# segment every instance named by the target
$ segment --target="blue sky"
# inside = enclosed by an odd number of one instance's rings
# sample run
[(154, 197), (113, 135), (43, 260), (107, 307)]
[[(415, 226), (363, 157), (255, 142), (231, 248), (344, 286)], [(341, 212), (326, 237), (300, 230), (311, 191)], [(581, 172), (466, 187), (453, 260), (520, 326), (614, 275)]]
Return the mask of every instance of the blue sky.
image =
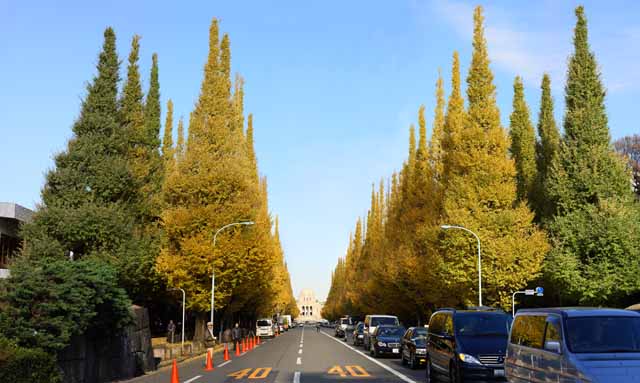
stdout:
[[(158, 1), (60, 2), (0, 0), (0, 159), (2, 166), (0, 201), (13, 201), (33, 208), (39, 201), (45, 171), (53, 166), (52, 155), (64, 148), (88, 81), (93, 77), (104, 28), (111, 25), (117, 33), (120, 58), (125, 60), (133, 33), (141, 35), (141, 63), (146, 85), (152, 52), (158, 52), (162, 101), (173, 98), (176, 116), (188, 116), (198, 95), (207, 48), (208, 28), (212, 17), (219, 18), (222, 30), (231, 36), (233, 69), (245, 77), (246, 110), (255, 114), (256, 148), (261, 174), (268, 176), (271, 210), (280, 217), (281, 233), (295, 293), (305, 287), (313, 288), (322, 300), (328, 292), (331, 272), (339, 256), (343, 255), (357, 216), (367, 214), (371, 185), (400, 167), (406, 153), (409, 124), (415, 121), (420, 103), (432, 112), (438, 68), (442, 68), (448, 86), (452, 51), (460, 51), (464, 76), (469, 65), (471, 45), (472, 10), (475, 3), (460, 1), (292, 1), (162, 2)], [(507, 124), (511, 106), (513, 76), (524, 75), (527, 99), (536, 120), (540, 81), (543, 71), (551, 73), (558, 121), (562, 115), (562, 94), (567, 58), (570, 54), (575, 2), (543, 1), (530, 2), (494, 1), (479, 3), (485, 6), (487, 36), (503, 123)], [(614, 138), (639, 132), (636, 121), (640, 84), (640, 3), (624, 1), (584, 2), (589, 23), (590, 40), (608, 89), (607, 102), (611, 132)]]

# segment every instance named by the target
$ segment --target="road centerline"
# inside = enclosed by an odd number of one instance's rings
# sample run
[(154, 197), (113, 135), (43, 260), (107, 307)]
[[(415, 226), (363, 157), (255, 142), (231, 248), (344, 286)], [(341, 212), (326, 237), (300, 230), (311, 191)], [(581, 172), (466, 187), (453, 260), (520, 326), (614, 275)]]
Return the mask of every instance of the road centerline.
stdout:
[(203, 376), (199, 375), (197, 376), (196, 376), (192, 378), (185, 381), (183, 382), (185, 383), (189, 383), (193, 382), (198, 379), (202, 377)]
[(300, 371), (295, 371), (293, 381), (293, 383), (300, 383), (300, 375), (301, 375)]

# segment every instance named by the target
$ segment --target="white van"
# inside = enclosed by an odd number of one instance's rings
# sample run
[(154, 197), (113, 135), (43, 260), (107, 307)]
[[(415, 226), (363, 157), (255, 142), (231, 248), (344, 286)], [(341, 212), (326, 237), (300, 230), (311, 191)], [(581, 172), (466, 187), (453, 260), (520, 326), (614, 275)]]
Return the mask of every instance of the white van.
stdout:
[(399, 321), (397, 316), (385, 315), (366, 315), (364, 323), (364, 346), (365, 350), (370, 350), (370, 337), (376, 330), (377, 326), (382, 325), (388, 325), (399, 326)]
[(256, 335), (260, 337), (272, 337), (274, 336), (274, 332), (272, 319), (268, 318), (262, 318), (264, 319), (259, 319), (256, 323)]

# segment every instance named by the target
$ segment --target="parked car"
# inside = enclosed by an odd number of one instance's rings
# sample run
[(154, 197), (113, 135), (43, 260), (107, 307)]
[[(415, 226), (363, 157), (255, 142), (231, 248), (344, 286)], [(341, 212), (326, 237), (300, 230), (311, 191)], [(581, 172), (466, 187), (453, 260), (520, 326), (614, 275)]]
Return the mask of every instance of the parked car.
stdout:
[(370, 338), (371, 336), (379, 325), (384, 325), (399, 326), (399, 322), (397, 316), (385, 315), (366, 315), (364, 323), (364, 334), (363, 343), (365, 350), (370, 351), (371, 349), (371, 345)]
[(443, 309), (436, 311), (430, 318), (427, 339), (427, 382), (433, 381), (436, 375), (446, 376), (451, 382), (460, 382), (468, 380), (505, 380), (504, 362), (509, 334), (511, 316), (502, 311), (483, 307), (469, 310)]
[(370, 354), (374, 357), (390, 354), (396, 357), (400, 356), (400, 351), (401, 339), (407, 329), (399, 326), (383, 325), (378, 325), (375, 331), (370, 338), (371, 342)]
[(426, 363), (426, 347), (427, 327), (409, 327), (401, 340), (401, 356), (402, 364), (406, 364), (413, 369), (420, 367)]
[(354, 328), (354, 330), (352, 334), (353, 344), (355, 346), (362, 345), (364, 340), (364, 323), (362, 322), (358, 322)]
[(265, 318), (257, 320), (256, 325), (256, 335), (260, 337), (272, 337), (274, 336), (274, 332), (272, 320), (269, 318)]
[(637, 382), (640, 375), (640, 314), (629, 310), (582, 308), (556, 308), (552, 309), (529, 309), (519, 310), (514, 320), (510, 335), (505, 366), (506, 378), (511, 382), (558, 382), (613, 382), (618, 383)]

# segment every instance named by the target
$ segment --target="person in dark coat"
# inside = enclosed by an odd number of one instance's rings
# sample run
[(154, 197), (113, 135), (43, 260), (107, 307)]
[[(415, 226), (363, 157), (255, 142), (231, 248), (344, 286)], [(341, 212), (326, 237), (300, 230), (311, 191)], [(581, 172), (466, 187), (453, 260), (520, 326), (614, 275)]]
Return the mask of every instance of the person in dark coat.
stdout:
[(233, 343), (234, 343), (233, 347), (235, 348), (237, 343), (238, 344), (241, 340), (242, 336), (242, 332), (240, 328), (238, 323), (236, 323), (235, 326), (231, 332), (232, 338)]

